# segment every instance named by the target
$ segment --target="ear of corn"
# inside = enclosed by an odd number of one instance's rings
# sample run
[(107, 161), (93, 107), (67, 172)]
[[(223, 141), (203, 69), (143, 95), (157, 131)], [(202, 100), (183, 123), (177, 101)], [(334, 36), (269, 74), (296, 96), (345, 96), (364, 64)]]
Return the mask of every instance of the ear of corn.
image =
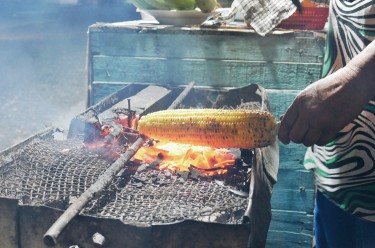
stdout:
[(278, 130), (278, 125), (273, 115), (268, 112), (263, 111), (240, 109), (236, 110), (216, 109), (174, 109), (155, 112), (142, 117), (139, 121), (138, 126), (139, 132), (154, 139), (164, 140), (195, 145), (208, 146), (219, 148), (254, 148), (267, 146), (274, 141)]
[(217, 0), (196, 0), (196, 3), (199, 8), (200, 8), (203, 13), (207, 13), (212, 12), (216, 8), (218, 4)]

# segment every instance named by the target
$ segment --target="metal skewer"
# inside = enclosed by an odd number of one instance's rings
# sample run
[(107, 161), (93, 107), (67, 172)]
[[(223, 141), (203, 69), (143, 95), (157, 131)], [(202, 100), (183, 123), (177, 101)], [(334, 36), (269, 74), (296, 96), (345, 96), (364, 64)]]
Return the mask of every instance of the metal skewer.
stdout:
[(193, 89), (195, 82), (190, 82), (187, 86), (174, 101), (168, 108), (169, 109), (176, 109), (186, 97), (190, 92)]

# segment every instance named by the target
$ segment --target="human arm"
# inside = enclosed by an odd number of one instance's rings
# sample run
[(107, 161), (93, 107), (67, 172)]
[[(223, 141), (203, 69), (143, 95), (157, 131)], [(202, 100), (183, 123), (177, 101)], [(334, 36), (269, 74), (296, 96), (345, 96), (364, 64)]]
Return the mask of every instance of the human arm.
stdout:
[(327, 76), (313, 83), (300, 92), (295, 99), (286, 112), (281, 122), (278, 136), (281, 142), (287, 144), (291, 141), (297, 143), (301, 143), (307, 146), (316, 145), (324, 145), (336, 137), (338, 132), (359, 115), (369, 101), (375, 97), (375, 41), (372, 41), (367, 47), (350, 61), (346, 66)]

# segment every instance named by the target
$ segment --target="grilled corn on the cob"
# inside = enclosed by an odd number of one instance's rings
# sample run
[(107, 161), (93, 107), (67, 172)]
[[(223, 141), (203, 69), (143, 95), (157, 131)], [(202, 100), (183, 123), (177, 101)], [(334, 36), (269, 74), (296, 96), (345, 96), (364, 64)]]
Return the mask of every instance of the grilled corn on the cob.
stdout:
[(152, 138), (195, 145), (208, 146), (219, 148), (254, 148), (263, 147), (268, 145), (275, 140), (278, 126), (274, 116), (268, 112), (263, 111), (240, 109), (235, 110), (217, 109), (176, 109), (155, 112), (144, 116), (139, 120), (138, 127), (139, 132)]

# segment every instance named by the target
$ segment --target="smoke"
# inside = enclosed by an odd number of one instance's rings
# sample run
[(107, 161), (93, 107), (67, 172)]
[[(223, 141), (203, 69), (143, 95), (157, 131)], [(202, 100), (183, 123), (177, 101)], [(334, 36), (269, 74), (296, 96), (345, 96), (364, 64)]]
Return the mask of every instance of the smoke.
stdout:
[(87, 30), (88, 26), (96, 22), (114, 22), (130, 20), (139, 18), (133, 6), (126, 4), (122, 1), (64, 0), (21, 0), (1, 0), (0, 5), (0, 151), (25, 139), (49, 126), (67, 129), (72, 118), (85, 110), (86, 106), (87, 92), (85, 77), (86, 48)]

